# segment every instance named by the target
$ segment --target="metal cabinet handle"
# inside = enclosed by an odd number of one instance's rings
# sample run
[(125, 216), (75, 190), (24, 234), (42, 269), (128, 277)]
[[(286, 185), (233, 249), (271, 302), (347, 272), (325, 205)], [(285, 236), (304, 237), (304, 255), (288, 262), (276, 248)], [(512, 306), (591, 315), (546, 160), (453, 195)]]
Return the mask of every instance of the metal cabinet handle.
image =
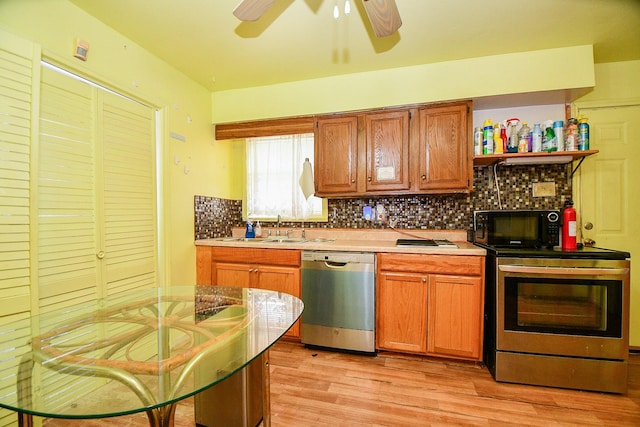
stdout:
[(592, 230), (593, 228), (593, 224), (591, 222), (587, 222), (586, 224), (585, 222), (584, 228), (587, 230)]
[(595, 246), (596, 243), (595, 240), (588, 238), (587, 238), (583, 240), (583, 242), (584, 246), (591, 247)]
[(424, 175), (421, 175), (421, 179), (424, 180), (426, 180), (426, 174), (422, 174)]

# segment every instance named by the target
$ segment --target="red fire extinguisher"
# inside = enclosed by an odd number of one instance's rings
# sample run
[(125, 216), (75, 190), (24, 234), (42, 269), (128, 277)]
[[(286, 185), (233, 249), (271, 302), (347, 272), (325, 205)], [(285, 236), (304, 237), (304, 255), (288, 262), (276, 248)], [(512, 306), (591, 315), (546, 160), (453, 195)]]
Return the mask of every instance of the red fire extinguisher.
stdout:
[(576, 237), (576, 211), (573, 207), (573, 200), (566, 200), (562, 215), (563, 216), (562, 237), (562, 250), (575, 250), (577, 246)]

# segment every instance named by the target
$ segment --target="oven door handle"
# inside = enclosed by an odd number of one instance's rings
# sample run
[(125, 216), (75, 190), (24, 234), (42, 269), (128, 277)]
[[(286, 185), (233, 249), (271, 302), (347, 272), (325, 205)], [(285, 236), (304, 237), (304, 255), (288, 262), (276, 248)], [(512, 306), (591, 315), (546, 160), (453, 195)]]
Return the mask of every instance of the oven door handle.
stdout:
[(502, 271), (512, 273), (537, 274), (550, 274), (573, 275), (625, 275), (629, 273), (629, 268), (592, 268), (570, 267), (556, 267), (534, 266), (506, 265), (501, 265), (497, 267)]

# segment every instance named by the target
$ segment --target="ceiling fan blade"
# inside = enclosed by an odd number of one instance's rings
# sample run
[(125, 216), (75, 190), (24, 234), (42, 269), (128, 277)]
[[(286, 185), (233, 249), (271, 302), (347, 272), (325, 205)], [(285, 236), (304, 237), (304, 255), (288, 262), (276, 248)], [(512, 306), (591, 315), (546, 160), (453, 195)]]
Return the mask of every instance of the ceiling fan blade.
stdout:
[(269, 8), (276, 0), (243, 0), (235, 9), (233, 13), (237, 18), (243, 21), (255, 21), (261, 17)]
[(390, 35), (397, 31), (402, 24), (402, 22), (396, 5), (395, 0), (363, 0), (363, 4), (375, 34), (378, 37), (385, 37)]

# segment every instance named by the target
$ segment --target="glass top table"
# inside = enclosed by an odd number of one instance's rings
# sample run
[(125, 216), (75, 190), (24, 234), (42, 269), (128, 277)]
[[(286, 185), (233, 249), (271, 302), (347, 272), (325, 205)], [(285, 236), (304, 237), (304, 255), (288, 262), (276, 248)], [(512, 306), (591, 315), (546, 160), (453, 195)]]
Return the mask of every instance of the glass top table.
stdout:
[[(303, 312), (302, 300), (288, 294), (249, 288), (214, 286), (180, 286), (133, 291), (87, 302), (77, 303), (67, 308), (0, 325), (0, 406), (18, 412), (20, 426), (32, 425), (32, 415), (60, 418), (101, 418), (146, 411), (151, 426), (172, 426), (177, 402), (212, 386), (237, 372), (258, 357), (265, 357), (267, 350), (292, 326)], [(268, 369), (266, 369), (266, 398), (268, 404)]]

